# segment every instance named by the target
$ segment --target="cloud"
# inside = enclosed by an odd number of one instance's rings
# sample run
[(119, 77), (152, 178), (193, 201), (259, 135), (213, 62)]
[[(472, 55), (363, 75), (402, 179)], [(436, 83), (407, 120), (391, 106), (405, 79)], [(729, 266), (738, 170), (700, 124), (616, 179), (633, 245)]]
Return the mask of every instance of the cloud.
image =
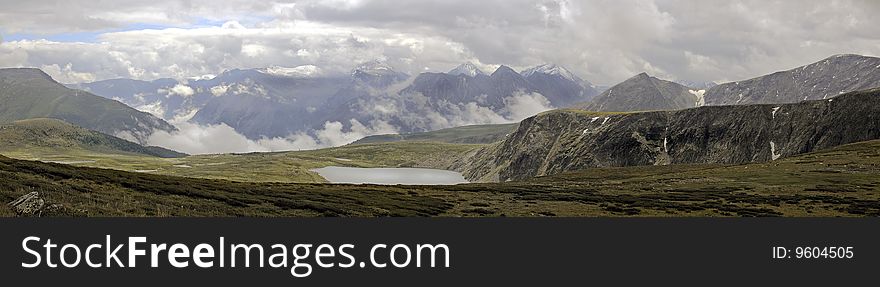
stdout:
[(73, 70), (72, 63), (68, 63), (62, 68), (57, 64), (47, 65), (43, 65), (39, 68), (45, 72), (56, 80), (62, 83), (73, 83), (90, 82), (95, 80), (96, 78), (94, 74), (85, 72), (77, 72)]
[(506, 119), (516, 122), (554, 108), (546, 97), (538, 93), (531, 93), (527, 94), (520, 94), (505, 98), (505, 105), (506, 103), (505, 111), (507, 115)]
[(237, 132), (226, 124), (210, 125), (201, 125), (187, 122), (185, 116), (172, 121), (179, 130), (174, 132), (156, 131), (146, 139), (147, 145), (159, 146), (191, 154), (243, 153), (250, 152), (264, 152), (302, 150), (308, 150), (345, 145), (367, 136), (377, 134), (388, 134), (398, 132), (395, 128), (384, 122), (375, 122), (368, 127), (355, 120), (350, 121), (351, 126), (347, 131), (340, 122), (326, 122), (323, 129), (315, 131), (313, 136), (303, 132), (290, 135), (286, 137), (264, 138), (252, 140)]
[(188, 97), (193, 95), (195, 92), (192, 88), (186, 85), (180, 84), (176, 85), (170, 89), (170, 94), (177, 95), (184, 97)]
[(397, 133), (397, 129), (386, 122), (380, 121), (374, 122), (371, 127), (366, 127), (358, 121), (353, 119), (350, 122), (350, 131), (347, 132), (343, 131), (343, 124), (339, 122), (326, 122), (324, 125), (324, 129), (316, 131), (317, 138), (317, 142), (326, 147), (339, 146), (351, 143), (366, 136), (378, 134), (390, 134)]
[(218, 97), (221, 96), (226, 93), (229, 88), (229, 86), (225, 85), (218, 85), (213, 87), (211, 87), (210, 90), (211, 94)]
[[(673, 80), (706, 81), (738, 80), (794, 67), (838, 53), (880, 54), (880, 35), (874, 32), (880, 24), (878, 1), (853, 0), (827, 1), (773, 1), (751, 0), (717, 2), (673, 0), (608, 0), (586, 1), (562, 0), (449, 0), (393, 1), (387, 0), (327, 1), (310, 0), (294, 1), (197, 0), (171, 1), (124, 0), (112, 2), (47, 0), (6, 2), (0, 14), (2, 34), (25, 33), (30, 40), (11, 40), (6, 36), (0, 47), (0, 66), (64, 67), (71, 62), (70, 73), (92, 74), (97, 79), (124, 77), (151, 79), (165, 77), (184, 78), (196, 75), (216, 74), (226, 69), (314, 65), (330, 73), (343, 73), (359, 62), (384, 57), (397, 67), (411, 72), (448, 70), (465, 61), (473, 61), (485, 68), (504, 64), (520, 68), (548, 62), (563, 64), (583, 78), (599, 84), (614, 84), (642, 71)], [(94, 33), (92, 41), (43, 41), (34, 39), (59, 33)], [(80, 77), (66, 76), (72, 82)]]

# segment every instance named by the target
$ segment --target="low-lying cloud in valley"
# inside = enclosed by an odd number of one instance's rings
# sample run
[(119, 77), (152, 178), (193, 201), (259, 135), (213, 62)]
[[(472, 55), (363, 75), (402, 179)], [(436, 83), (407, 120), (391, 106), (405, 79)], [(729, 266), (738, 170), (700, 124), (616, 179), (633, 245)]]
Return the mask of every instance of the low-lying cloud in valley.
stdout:
[[(373, 120), (366, 125), (352, 118), (344, 123), (339, 121), (325, 122), (323, 128), (309, 132), (300, 132), (283, 137), (250, 139), (225, 124), (205, 125), (188, 122), (194, 113), (190, 113), (168, 121), (179, 129), (173, 132), (157, 131), (146, 140), (148, 145), (159, 146), (191, 154), (237, 153), (308, 150), (345, 145), (371, 135), (398, 133), (399, 128), (383, 120)], [(504, 100), (507, 104), (502, 113), (497, 113), (486, 107), (480, 106), (475, 102), (459, 105), (453, 105), (447, 114), (426, 110), (424, 114), (406, 114), (393, 110), (385, 117), (416, 121), (425, 126), (427, 130), (432, 130), (478, 124), (499, 124), (517, 122), (541, 112), (552, 109), (548, 100), (538, 93), (514, 95)], [(137, 108), (160, 116), (163, 112), (154, 105), (139, 106)], [(374, 106), (366, 110), (382, 109)]]
[(172, 132), (158, 131), (152, 134), (147, 140), (148, 145), (159, 146), (191, 154), (239, 153), (302, 150), (308, 150), (347, 144), (369, 135), (395, 133), (396, 129), (386, 124), (379, 124), (368, 127), (356, 121), (352, 120), (350, 129), (344, 131), (342, 122), (327, 122), (323, 129), (315, 131), (313, 136), (303, 133), (294, 134), (286, 137), (266, 138), (255, 140), (249, 139), (225, 124), (209, 125), (203, 125), (186, 122), (173, 123), (179, 130)]

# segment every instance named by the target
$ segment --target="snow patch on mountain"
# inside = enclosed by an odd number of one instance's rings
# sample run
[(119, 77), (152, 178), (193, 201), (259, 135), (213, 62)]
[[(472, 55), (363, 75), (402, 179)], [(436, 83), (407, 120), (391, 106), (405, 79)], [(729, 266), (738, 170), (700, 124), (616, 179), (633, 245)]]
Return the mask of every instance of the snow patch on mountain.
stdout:
[(568, 80), (578, 82), (580, 79), (571, 72), (565, 68), (561, 66), (554, 64), (544, 64), (525, 70), (521, 73), (523, 77), (528, 77), (536, 73), (559, 76), (564, 78)]
[(776, 151), (776, 146), (774, 142), (772, 141), (770, 141), (771, 155), (771, 160), (775, 160), (774, 161), (780, 158), (781, 156), (781, 154), (777, 154)]
[(487, 75), (472, 63), (471, 62), (467, 62), (460, 65), (454, 69), (448, 72), (448, 74), (455, 75), (465, 75), (470, 77), (474, 77), (478, 75)]
[(359, 65), (352, 71), (352, 75), (356, 75), (358, 73), (362, 73), (374, 76), (392, 75), (392, 74), (396, 73), (393, 68), (383, 61), (381, 60), (373, 60)]
[(689, 90), (687, 91), (697, 97), (697, 100), (695, 104), (695, 107), (700, 107), (705, 105), (705, 97), (704, 97), (706, 90)]

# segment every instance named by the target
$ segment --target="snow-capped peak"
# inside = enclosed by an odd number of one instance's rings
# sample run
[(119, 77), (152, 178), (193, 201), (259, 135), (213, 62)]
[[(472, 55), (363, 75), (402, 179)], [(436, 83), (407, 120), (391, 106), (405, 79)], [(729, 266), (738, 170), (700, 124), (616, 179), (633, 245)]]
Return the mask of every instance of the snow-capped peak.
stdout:
[(522, 72), (523, 77), (528, 77), (536, 73), (560, 76), (566, 79), (573, 81), (578, 81), (578, 77), (564, 67), (553, 64), (544, 64), (539, 66), (528, 69)]
[(358, 73), (358, 72), (376, 76), (386, 75), (395, 73), (392, 67), (383, 61), (379, 60), (374, 60), (358, 65), (352, 72), (352, 74)]
[(259, 72), (270, 75), (282, 77), (287, 77), (306, 78), (313, 77), (321, 75), (321, 69), (316, 66), (312, 65), (304, 65), (291, 68), (276, 66), (272, 66), (258, 70)]
[(448, 72), (448, 74), (453, 75), (465, 75), (470, 77), (474, 77), (478, 75), (487, 75), (473, 64), (471, 62), (467, 62), (460, 65), (454, 69)]

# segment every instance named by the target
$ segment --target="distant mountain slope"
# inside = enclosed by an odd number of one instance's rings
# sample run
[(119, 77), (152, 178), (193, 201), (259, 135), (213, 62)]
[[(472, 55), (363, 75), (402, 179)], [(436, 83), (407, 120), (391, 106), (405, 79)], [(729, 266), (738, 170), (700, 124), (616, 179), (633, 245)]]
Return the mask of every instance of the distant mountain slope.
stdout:
[(518, 124), (512, 124), (482, 125), (472, 125), (419, 133), (377, 135), (369, 136), (354, 142), (354, 144), (382, 143), (387, 142), (410, 141), (425, 141), (451, 143), (476, 144), (485, 144), (499, 141), (509, 134), (513, 132)]
[(108, 134), (115, 135), (123, 134), (143, 143), (149, 135), (158, 130), (167, 131), (172, 131), (176, 129), (166, 122), (147, 113), (138, 111), (119, 102), (103, 98), (84, 91), (70, 89), (58, 83), (45, 73), (37, 69), (0, 69), (0, 118), (0, 123), (7, 123), (18, 120), (36, 118), (56, 118), (80, 126)]
[(747, 80), (721, 84), (708, 89), (705, 94), (705, 105), (761, 104), (792, 103), (809, 100), (827, 99), (848, 92), (880, 87), (880, 58), (848, 54), (833, 56), (812, 64)]
[(577, 108), (592, 111), (613, 111), (617, 112), (636, 111), (673, 110), (689, 108), (698, 106), (699, 98), (697, 92), (690, 89), (680, 84), (652, 77), (645, 73), (641, 73), (608, 89), (588, 102), (576, 105)]
[(504, 99), (519, 93), (531, 93), (537, 91), (527, 81), (509, 67), (503, 66), (490, 75), (478, 75), (474, 77), (463, 75), (455, 75), (443, 73), (422, 73), (415, 78), (412, 84), (402, 90), (400, 94), (420, 94), (434, 101), (442, 101), (454, 104), (463, 104), (471, 102), (477, 102), (482, 106), (488, 107), (494, 111), (500, 111), (505, 105)]
[(600, 93), (593, 84), (580, 78), (565, 68), (554, 64), (545, 64), (521, 71), (521, 74), (534, 88), (551, 102), (556, 107), (569, 107), (576, 103), (590, 100)]
[(767, 161), (855, 142), (880, 138), (880, 89), (844, 94), (833, 99), (812, 101), (793, 104), (763, 105), (713, 106), (674, 111), (662, 111), (618, 114), (589, 112), (576, 110), (559, 110), (544, 113), (521, 122), (517, 130), (501, 142), (482, 149), (463, 159), (463, 165), (454, 168), (461, 169), (469, 180), (494, 181), (519, 180), (527, 178), (595, 167), (609, 167), (695, 163), (718, 163), (735, 164)]
[[(115, 99), (137, 109), (149, 112), (164, 119), (172, 119), (179, 116), (187, 115), (197, 110), (215, 96), (210, 89), (216, 85), (207, 81), (192, 81), (187, 85), (173, 79), (160, 79), (152, 81), (145, 81), (129, 79), (112, 79), (95, 82), (70, 86), (84, 90), (109, 99)], [(220, 92), (216, 88), (213, 92)], [(206, 83), (201, 85), (196, 83)]]
[(146, 147), (108, 135), (78, 127), (57, 119), (44, 119), (32, 119), (16, 121), (10, 124), (0, 125), (0, 152), (11, 150), (26, 150), (30, 148), (50, 148), (58, 150), (65, 149), (79, 149), (102, 153), (127, 154), (134, 154), (170, 158), (187, 156), (185, 154), (158, 147)]
[(217, 76), (186, 80), (161, 79), (153, 81), (118, 79), (74, 85), (110, 99), (117, 99), (130, 106), (162, 117), (167, 120), (183, 120), (206, 125), (226, 124), (250, 139), (284, 137), (302, 133), (316, 137), (328, 122), (340, 122), (345, 133), (361, 125), (371, 131), (408, 133), (428, 131), (464, 125), (487, 124), (520, 120), (527, 113), (552, 107), (564, 107), (589, 99), (598, 93), (592, 84), (579, 78), (561, 66), (543, 65), (526, 70), (522, 74), (504, 65), (489, 75), (470, 63), (465, 63), (447, 73), (424, 73), (412, 78), (381, 61), (370, 61), (357, 66), (348, 75), (330, 75), (322, 73), (319, 67), (310, 65), (291, 68), (275, 67), (260, 69), (237, 69), (226, 71)]
[(556, 65), (545, 65), (530, 69), (521, 74), (509, 67), (501, 66), (488, 76), (482, 73), (459, 71), (473, 69), (463, 65), (450, 73), (422, 73), (415, 78), (412, 84), (402, 90), (400, 94), (420, 94), (433, 101), (462, 105), (473, 102), (483, 107), (487, 107), (497, 113), (504, 113), (511, 97), (526, 94), (539, 94), (554, 107), (566, 107), (574, 103), (586, 100), (596, 94), (591, 84), (578, 78), (564, 68)]

